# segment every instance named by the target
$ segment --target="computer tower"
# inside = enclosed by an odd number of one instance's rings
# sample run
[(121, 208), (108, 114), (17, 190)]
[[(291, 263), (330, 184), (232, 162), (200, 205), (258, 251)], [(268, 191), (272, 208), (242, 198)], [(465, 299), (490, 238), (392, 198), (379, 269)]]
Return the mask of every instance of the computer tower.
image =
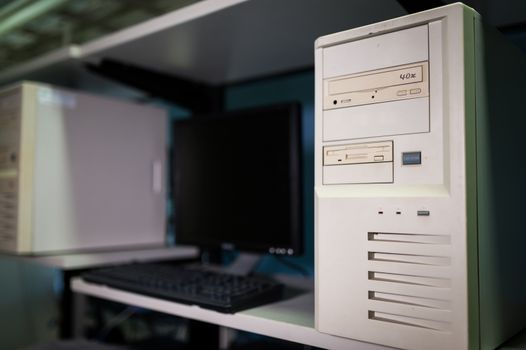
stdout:
[(162, 246), (165, 241), (165, 194), (164, 171), (166, 155), (166, 112), (159, 108), (69, 90), (42, 84), (26, 82), (3, 89), (0, 93), (0, 251), (33, 254), (145, 246)]
[(316, 109), (315, 132), (315, 179), (316, 329), (325, 333), (404, 349), (493, 349), (526, 326), (526, 236), (523, 211), (526, 194), (524, 156), (520, 147), (526, 125), (524, 107), (526, 72), (525, 59), (520, 51), (508, 43), (495, 31), (485, 26), (475, 11), (459, 3), (322, 37), (315, 42)]

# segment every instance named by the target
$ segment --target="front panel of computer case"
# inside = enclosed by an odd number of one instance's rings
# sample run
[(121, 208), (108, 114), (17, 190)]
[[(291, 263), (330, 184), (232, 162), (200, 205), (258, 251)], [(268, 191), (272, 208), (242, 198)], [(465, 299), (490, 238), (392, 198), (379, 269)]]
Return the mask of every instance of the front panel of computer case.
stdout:
[[(475, 340), (469, 340), (468, 291), (468, 179), (466, 170), (469, 146), (466, 137), (471, 132), (468, 115), (473, 106), (467, 105), (465, 59), (466, 46), (472, 45), (473, 26), (465, 23), (477, 13), (462, 5), (457, 4), (323, 37), (316, 41), (316, 177), (315, 181), (316, 215), (316, 326), (320, 332), (406, 349), (464, 349), (477, 344)], [(476, 329), (471, 334), (477, 339)]]

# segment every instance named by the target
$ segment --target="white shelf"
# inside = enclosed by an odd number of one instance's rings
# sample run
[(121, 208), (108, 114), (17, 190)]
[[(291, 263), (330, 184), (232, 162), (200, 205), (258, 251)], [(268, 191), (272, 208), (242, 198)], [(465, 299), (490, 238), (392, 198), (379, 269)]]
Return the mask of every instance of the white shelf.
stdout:
[(319, 36), (402, 15), (406, 13), (395, 0), (381, 0), (377, 1), (359, 0), (204, 0), (175, 11), (84, 44), (61, 49), (45, 56), (9, 69), (0, 73), (0, 85), (23, 79), (32, 79), (72, 86), (80, 85), (86, 72), (82, 65), (86, 62), (96, 62), (103, 58), (109, 58), (167, 73), (215, 84), (234, 82), (313, 66), (313, 54), (314, 40)]
[(119, 264), (123, 264), (137, 262), (147, 262), (177, 259), (177, 260), (195, 258), (198, 256), (199, 252), (197, 248), (192, 246), (178, 246), (174, 247), (164, 247), (121, 250), (112, 250), (96, 252), (34, 256), (12, 256), (15, 258), (24, 261), (39, 264), (64, 270), (69, 270), (98, 267)]
[(314, 327), (314, 296), (312, 291), (306, 291), (300, 294), (278, 302), (232, 314), (226, 314), (194, 306), (177, 303), (111, 288), (104, 286), (88, 283), (79, 278), (74, 278), (71, 284), (71, 288), (74, 292), (136, 306), (169, 314), (245, 331), (313, 346), (330, 349), (361, 350), (385, 350), (390, 348), (365, 342), (333, 336), (316, 331)]

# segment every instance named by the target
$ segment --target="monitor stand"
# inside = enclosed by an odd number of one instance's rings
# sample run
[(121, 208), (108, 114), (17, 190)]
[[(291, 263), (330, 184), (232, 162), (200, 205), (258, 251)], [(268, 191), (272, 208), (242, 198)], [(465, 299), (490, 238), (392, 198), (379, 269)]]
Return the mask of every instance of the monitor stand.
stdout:
[(226, 266), (225, 266), (223, 270), (228, 273), (245, 276), (249, 274), (254, 271), (254, 269), (260, 261), (262, 256), (260, 254), (248, 253), (239, 253), (233, 262)]
[(227, 265), (223, 265), (219, 264), (214, 261), (210, 260), (207, 255), (200, 263), (203, 268), (213, 271), (218, 271), (220, 272), (233, 274), (235, 275), (246, 276), (253, 272), (263, 255), (252, 253), (239, 253), (236, 257), (231, 263)]

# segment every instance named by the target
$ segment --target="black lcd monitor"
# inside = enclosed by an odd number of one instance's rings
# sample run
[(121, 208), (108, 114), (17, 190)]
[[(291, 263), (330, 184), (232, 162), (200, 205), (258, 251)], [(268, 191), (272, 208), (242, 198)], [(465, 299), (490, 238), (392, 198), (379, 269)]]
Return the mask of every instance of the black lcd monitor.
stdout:
[(301, 110), (299, 104), (286, 104), (189, 118), (174, 122), (173, 129), (174, 158), (172, 171), (173, 181), (175, 235), (177, 243), (213, 248), (219, 247), (247, 251), (286, 255), (300, 255), (303, 251), (302, 204), (302, 169)]

